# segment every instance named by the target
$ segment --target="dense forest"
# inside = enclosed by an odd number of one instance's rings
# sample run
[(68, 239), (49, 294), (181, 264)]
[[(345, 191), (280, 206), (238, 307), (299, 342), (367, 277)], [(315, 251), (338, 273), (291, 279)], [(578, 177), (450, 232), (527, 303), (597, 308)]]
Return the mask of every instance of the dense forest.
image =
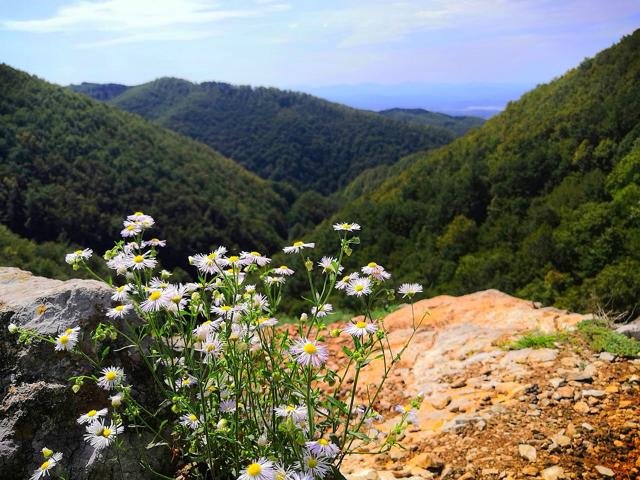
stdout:
[(108, 99), (109, 104), (140, 115), (161, 125), (206, 144), (266, 179), (288, 183), (301, 192), (312, 189), (325, 194), (339, 190), (366, 168), (391, 164), (406, 154), (449, 143), (460, 131), (459, 123), (468, 122), (464, 117), (449, 117), (449, 126), (443, 126), (441, 117), (432, 123), (425, 121), (420, 123), (399, 121), (371, 112), (353, 109), (306, 94), (270, 88), (238, 86), (215, 82), (197, 84), (174, 78), (162, 78), (152, 82), (124, 89), (120, 94), (114, 95), (114, 85), (106, 85), (102, 90), (95, 83), (70, 86), (75, 90), (100, 99)]
[(148, 122), (136, 115), (124, 112), (64, 88), (52, 85), (2, 64), (0, 73), (0, 223), (23, 238), (40, 242), (76, 243), (100, 250), (110, 246), (119, 233), (123, 217), (132, 211), (141, 210), (152, 215), (161, 226), (161, 234), (169, 241), (164, 257), (169, 265), (184, 264), (186, 255), (220, 244), (230, 247), (251, 247), (264, 251), (279, 249), (287, 235), (285, 215), (287, 201), (267, 182), (204, 145)]
[(378, 113), (384, 116), (409, 123), (419, 125), (430, 125), (439, 126), (451, 130), (458, 136), (464, 135), (471, 129), (479, 126), (483, 124), (485, 120), (479, 117), (471, 116), (453, 116), (442, 113), (430, 111), (418, 108), (413, 109), (399, 108), (383, 110)]
[(362, 233), (363, 246), (354, 253), (354, 266), (374, 260), (393, 270), (399, 279), (420, 281), (427, 285), (427, 294), (457, 294), (492, 288), (575, 309), (585, 309), (598, 302), (606, 309), (639, 313), (640, 288), (640, 30), (585, 62), (567, 74), (524, 95), (519, 101), (510, 103), (505, 111), (446, 147), (403, 159), (404, 168), (373, 172), (370, 187), (366, 178), (360, 178), (356, 190), (364, 193), (309, 236), (323, 242), (329, 222), (336, 220), (356, 221), (365, 227)]

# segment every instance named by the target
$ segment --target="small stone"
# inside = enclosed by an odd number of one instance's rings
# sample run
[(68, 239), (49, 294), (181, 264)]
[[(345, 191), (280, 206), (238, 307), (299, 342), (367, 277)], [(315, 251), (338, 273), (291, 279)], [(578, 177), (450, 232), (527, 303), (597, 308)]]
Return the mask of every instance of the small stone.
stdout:
[(534, 466), (530, 465), (526, 465), (528, 466), (523, 467), (521, 471), (525, 475), (534, 477), (538, 475), (539, 469)]
[(455, 382), (450, 385), (450, 388), (455, 389), (462, 388), (466, 386), (467, 382), (465, 379), (461, 379)]
[(618, 393), (619, 391), (619, 387), (616, 385), (610, 385), (605, 388), (605, 392), (608, 393)]
[(552, 439), (555, 443), (561, 447), (566, 447), (570, 445), (571, 444), (571, 440), (568, 436), (561, 434), (557, 434), (552, 437)]
[(599, 358), (600, 360), (608, 362), (611, 362), (615, 360), (615, 355), (614, 355), (609, 352), (602, 352), (601, 354), (600, 352)]
[(581, 414), (585, 414), (589, 412), (589, 405), (582, 401), (578, 401), (580, 402), (575, 403), (573, 407), (573, 408), (576, 412)]
[(585, 422), (581, 424), (582, 429), (586, 430), (584, 431), (592, 432), (595, 430), (593, 426), (592, 426), (588, 423)]
[(553, 397), (557, 399), (561, 399), (565, 398), (570, 399), (574, 397), (574, 390), (572, 387), (568, 386), (564, 386), (557, 389)]
[(595, 467), (596, 471), (603, 476), (608, 477), (614, 477), (615, 473), (610, 469), (606, 467), (599, 465)]
[(575, 425), (573, 423), (569, 423), (566, 428), (565, 434), (569, 437), (571, 437), (571, 438), (576, 436), (577, 432)]
[(482, 476), (496, 476), (500, 474), (500, 470), (493, 468), (486, 468), (481, 471)]
[(545, 480), (557, 480), (564, 475), (564, 471), (562, 467), (557, 466), (553, 466), (543, 470), (540, 475)]
[(540, 362), (549, 362), (555, 360), (558, 354), (558, 350), (552, 349), (548, 349), (544, 348), (546, 349), (541, 349), (535, 350), (530, 353), (527, 358), (529, 361)]
[(549, 384), (555, 389), (557, 389), (561, 386), (566, 383), (564, 379), (562, 378), (557, 377), (549, 380)]
[(537, 453), (536, 448), (532, 446), (527, 444), (521, 444), (518, 446), (518, 450), (521, 457), (527, 460), (532, 463), (535, 463), (537, 459)]
[(444, 395), (445, 396), (440, 396), (432, 397), (429, 399), (429, 403), (436, 409), (441, 410), (445, 408), (450, 404), (452, 400), (450, 396)]
[(602, 390), (591, 389), (589, 390), (583, 390), (582, 392), (582, 396), (585, 397), (604, 398), (607, 394), (606, 392)]

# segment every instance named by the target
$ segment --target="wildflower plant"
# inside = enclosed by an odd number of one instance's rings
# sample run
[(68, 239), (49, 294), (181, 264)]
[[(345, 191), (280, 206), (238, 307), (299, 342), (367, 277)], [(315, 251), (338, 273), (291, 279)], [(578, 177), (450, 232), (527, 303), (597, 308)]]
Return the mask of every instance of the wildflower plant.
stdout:
[[(186, 284), (171, 282), (171, 273), (159, 269), (158, 254), (166, 241), (144, 237), (155, 221), (139, 211), (124, 220), (121, 240), (103, 256), (114, 277), (103, 280), (113, 289), (113, 306), (106, 312), (109, 322), (100, 324), (92, 333), (70, 328), (50, 338), (11, 324), (10, 330), (26, 343), (37, 339), (49, 342), (60, 354), (80, 356), (92, 366), (93, 374), (72, 378), (74, 393), (90, 381), (105, 391), (109, 399), (101, 409), (80, 413), (77, 422), (86, 429), (84, 438), (97, 452), (113, 447), (117, 453), (124, 447), (120, 437), (128, 430), (141, 439), (150, 434), (149, 448), (166, 448), (189, 469), (190, 478), (223, 478), (245, 480), (302, 480), (341, 478), (340, 466), (348, 454), (386, 452), (397, 443), (407, 425), (416, 423), (421, 398), (412, 399), (407, 406), (397, 407), (397, 421), (384, 433), (376, 424), (384, 419), (375, 409), (383, 385), (409, 343), (392, 349), (383, 321), (372, 316), (376, 302), (388, 300), (395, 292), (386, 286), (391, 276), (382, 266), (372, 262), (357, 271), (345, 275), (343, 261), (359, 243), (357, 223), (334, 224), (338, 239), (337, 256), (311, 260), (315, 243), (298, 241), (283, 249), (289, 265), (272, 265), (271, 259), (257, 251), (232, 253), (224, 247), (189, 257), (196, 279)], [(278, 310), (287, 280), (294, 274), (306, 275), (310, 290), (304, 298), (308, 307), (294, 326), (278, 325)], [(109, 358), (117, 339), (125, 339), (126, 346), (117, 348), (135, 350), (148, 372), (156, 391), (144, 397), (128, 381), (127, 365), (112, 364)], [(325, 321), (334, 312), (330, 300), (334, 294), (354, 296), (362, 305), (362, 315), (340, 328), (329, 328)], [(358, 389), (360, 374), (373, 360), (382, 364), (382, 375), (375, 388)], [(89, 269), (90, 250), (78, 250), (65, 258), (74, 269)], [(415, 284), (402, 287), (402, 294), (410, 300), (422, 287)], [(55, 457), (36, 474), (42, 476), (61, 458)], [(421, 323), (414, 318), (411, 339)], [(140, 463), (152, 470), (150, 464), (142, 457)], [(148, 398), (159, 399), (151, 406)], [(92, 342), (80, 341), (88, 336)]]

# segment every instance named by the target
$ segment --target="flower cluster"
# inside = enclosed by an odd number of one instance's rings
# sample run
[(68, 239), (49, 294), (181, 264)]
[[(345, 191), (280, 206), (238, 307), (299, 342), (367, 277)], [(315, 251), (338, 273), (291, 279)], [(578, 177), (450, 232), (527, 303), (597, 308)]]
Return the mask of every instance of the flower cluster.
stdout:
[[(339, 223), (333, 226), (340, 239), (337, 255), (311, 259), (316, 243), (299, 240), (284, 248), (278, 263), (258, 251), (231, 252), (223, 245), (187, 258), (197, 276), (189, 283), (173, 282), (171, 272), (158, 269), (158, 254), (166, 242), (157, 238), (145, 239), (145, 233), (156, 224), (153, 218), (139, 211), (125, 218), (121, 234), (123, 239), (103, 256), (114, 277), (105, 280), (112, 289), (112, 305), (106, 314), (108, 321), (91, 332), (91, 352), (79, 348), (86, 345), (79, 327), (72, 327), (51, 338), (30, 335), (50, 342), (62, 354), (77, 354), (91, 364), (94, 374), (71, 378), (76, 392), (89, 380), (108, 393), (112, 408), (94, 409), (82, 414), (76, 421), (85, 428), (84, 439), (98, 452), (115, 445), (116, 454), (123, 444), (117, 439), (125, 430), (151, 432), (157, 446), (165, 446), (216, 477), (243, 480), (316, 480), (336, 475), (345, 456), (366, 449), (368, 453), (386, 452), (394, 445), (408, 424), (416, 424), (419, 400), (396, 410), (400, 414), (393, 425), (377, 426), (384, 419), (374, 408), (386, 379), (407, 346), (392, 351), (383, 320), (372, 315), (376, 302), (394, 293), (387, 285), (392, 275), (373, 261), (345, 275), (343, 263), (360, 240), (354, 234), (362, 228), (357, 223)], [(109, 352), (134, 350), (143, 361), (156, 391), (161, 393), (160, 405), (150, 405), (128, 383), (128, 373), (115, 361), (106, 363)], [(298, 269), (308, 276), (310, 293), (304, 297), (307, 305), (294, 326), (282, 325), (278, 310), (283, 298), (283, 287)], [(336, 314), (333, 306), (336, 296), (345, 294), (361, 304), (363, 314), (336, 329), (326, 326)], [(359, 373), (374, 360), (383, 365), (381, 382), (362, 401), (358, 387)], [(350, 344), (336, 357), (327, 341), (327, 333), (336, 336), (347, 333)], [(88, 267), (91, 250), (78, 250), (65, 258), (73, 267)], [(398, 291), (411, 300), (422, 288), (416, 284), (403, 284)], [(56, 457), (43, 464), (41, 477), (61, 459)], [(16, 325), (9, 326), (13, 333), (27, 334)], [(127, 341), (119, 348), (112, 348), (119, 339)]]

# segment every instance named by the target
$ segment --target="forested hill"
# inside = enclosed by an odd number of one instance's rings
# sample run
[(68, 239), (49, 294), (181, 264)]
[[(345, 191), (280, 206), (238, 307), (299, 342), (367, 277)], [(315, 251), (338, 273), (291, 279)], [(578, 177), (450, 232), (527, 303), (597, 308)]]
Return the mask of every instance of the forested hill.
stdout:
[(458, 136), (463, 135), (471, 129), (479, 126), (483, 124), (485, 120), (479, 117), (471, 116), (453, 116), (442, 113), (429, 111), (424, 109), (416, 108), (413, 109), (401, 108), (383, 110), (378, 112), (380, 115), (413, 124), (420, 125), (430, 125), (439, 126), (451, 130)]
[(299, 190), (314, 189), (323, 193), (333, 192), (344, 186), (366, 168), (393, 163), (406, 154), (446, 144), (455, 137), (454, 131), (438, 126), (413, 124), (386, 118), (374, 112), (361, 111), (326, 101), (310, 95), (271, 88), (236, 86), (214, 82), (196, 84), (173, 78), (162, 78), (155, 81), (126, 89), (121, 94), (110, 97), (111, 89), (102, 90), (91, 84), (71, 87), (81, 92), (99, 97), (108, 97), (111, 105), (138, 114), (163, 126), (202, 142), (238, 162), (264, 178), (287, 182)]
[[(332, 220), (356, 221), (364, 225), (361, 248), (356, 250), (354, 266), (374, 260), (390, 268), (401, 279), (425, 282), (429, 295), (444, 292), (452, 294), (495, 288), (571, 308), (585, 308), (597, 300), (604, 309), (639, 311), (640, 284), (640, 30), (550, 83), (540, 86), (507, 106), (505, 111), (446, 147), (415, 156), (407, 167), (338, 212)], [(322, 240), (326, 224), (316, 231), (315, 240)]]
[(185, 256), (218, 244), (272, 252), (281, 247), (286, 235), (284, 217), (286, 202), (271, 189), (271, 184), (202, 144), (140, 118), (61, 87), (55, 86), (5, 65), (0, 65), (0, 222), (22, 237), (39, 241), (71, 242), (102, 250), (118, 237), (123, 216), (132, 211), (141, 210), (155, 217), (160, 227), (157, 233), (169, 241), (164, 259), (173, 265), (185, 262)]
[(130, 87), (120, 84), (110, 83), (104, 84), (83, 82), (83, 83), (75, 85), (70, 85), (69, 88), (74, 91), (87, 95), (97, 100), (106, 101), (126, 91)]

